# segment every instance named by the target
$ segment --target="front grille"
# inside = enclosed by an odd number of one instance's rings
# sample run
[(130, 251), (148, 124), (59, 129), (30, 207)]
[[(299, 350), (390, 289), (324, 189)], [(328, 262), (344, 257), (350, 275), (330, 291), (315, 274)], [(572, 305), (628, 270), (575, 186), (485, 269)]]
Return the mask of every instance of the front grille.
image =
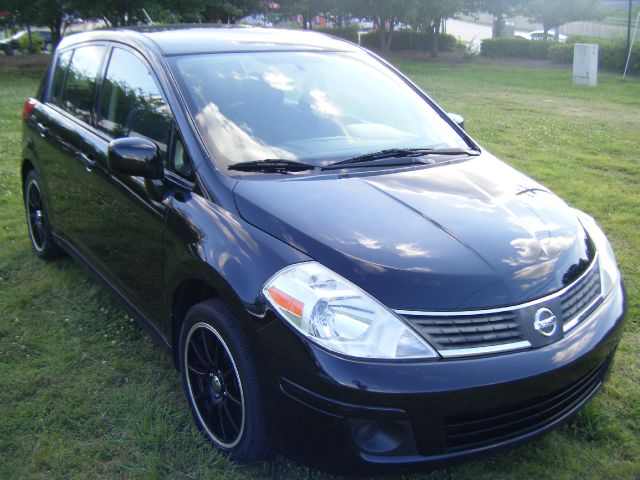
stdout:
[(533, 432), (565, 417), (580, 406), (601, 386), (604, 375), (610, 362), (609, 357), (604, 363), (571, 385), (545, 396), (519, 405), (497, 410), (470, 415), (454, 416), (445, 418), (444, 425), (446, 452), (466, 451), (476, 449), (488, 445), (492, 445)]
[[(598, 261), (597, 256), (591, 264), (574, 283), (549, 296), (521, 305), (485, 310), (458, 312), (438, 312), (398, 311), (417, 332), (433, 345), (444, 358), (491, 354), (528, 348), (533, 345), (541, 346), (539, 335), (531, 330), (536, 310), (543, 307), (549, 308), (556, 314), (565, 333), (569, 331), (581, 322), (595, 307), (602, 298)], [(555, 337), (547, 341), (555, 341), (559, 337)]]
[(596, 261), (591, 269), (576, 282), (561, 298), (562, 317), (566, 332), (579, 323), (590, 311), (595, 302), (600, 298), (601, 293), (600, 272)]
[(411, 324), (418, 330), (420, 334), (428, 338), (435, 348), (442, 351), (447, 350), (473, 348), (517, 342), (523, 340), (523, 334), (519, 325), (519, 316), (516, 311), (508, 312), (459, 316), (427, 316), (423, 317), (417, 316), (411, 317)]

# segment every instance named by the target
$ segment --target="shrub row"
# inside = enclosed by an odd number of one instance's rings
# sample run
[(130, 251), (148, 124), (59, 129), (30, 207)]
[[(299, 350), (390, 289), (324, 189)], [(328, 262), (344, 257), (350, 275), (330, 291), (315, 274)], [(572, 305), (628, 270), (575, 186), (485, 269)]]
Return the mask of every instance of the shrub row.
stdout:
[(358, 33), (359, 29), (358, 25), (351, 25), (353, 26), (341, 27), (314, 27), (313, 30), (335, 36), (349, 41), (358, 44)]
[[(401, 50), (430, 50), (432, 40), (432, 36), (427, 33), (423, 33), (412, 30), (400, 30), (393, 33), (391, 48), (392, 51)], [(380, 49), (380, 33), (376, 31), (367, 33), (361, 36), (361, 45), (367, 48), (376, 49)], [(452, 35), (444, 34), (439, 34), (438, 45), (440, 51), (452, 51), (458, 42), (456, 38)]]
[[(615, 40), (611, 41), (603, 41), (599, 42), (599, 69), (621, 72), (624, 70), (626, 63), (628, 54), (624, 40)], [(573, 63), (573, 54), (574, 44), (558, 44), (549, 48), (548, 57), (553, 63)], [(632, 52), (629, 71), (632, 72), (640, 72), (640, 49), (635, 48)]]
[[(574, 43), (581, 41), (599, 44), (599, 65), (601, 69), (620, 72), (624, 70), (627, 58), (627, 53), (624, 40), (612, 40), (571, 38), (565, 45), (553, 42), (528, 40), (520, 37), (509, 37), (507, 38), (486, 39), (482, 42), (481, 49), (482, 55), (498, 58), (548, 59), (554, 63), (563, 64), (569, 64), (573, 62)], [(636, 48), (632, 54), (630, 65), (630, 72), (640, 72), (640, 48)]]
[(481, 54), (488, 57), (497, 58), (517, 58), (544, 59), (548, 58), (548, 49), (555, 43), (547, 41), (534, 41), (525, 39), (521, 37), (504, 37), (500, 38), (492, 38), (483, 40), (481, 46)]

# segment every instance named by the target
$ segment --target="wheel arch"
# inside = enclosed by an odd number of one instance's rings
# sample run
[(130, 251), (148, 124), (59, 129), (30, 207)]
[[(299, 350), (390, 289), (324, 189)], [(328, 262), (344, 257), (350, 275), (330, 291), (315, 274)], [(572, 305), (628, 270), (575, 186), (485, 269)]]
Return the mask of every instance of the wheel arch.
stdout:
[(252, 332), (249, 323), (246, 307), (228, 283), (209, 265), (203, 262), (190, 263), (190, 266), (185, 269), (185, 275), (169, 289), (170, 304), (168, 308), (170, 322), (169, 331), (175, 367), (179, 369), (179, 345), (180, 331), (187, 312), (194, 306), (203, 301), (215, 298), (221, 299), (227, 306), (243, 331), (250, 337)]
[(173, 355), (174, 366), (179, 370), (179, 347), (178, 343), (182, 324), (186, 315), (190, 308), (203, 301), (213, 298), (219, 298), (219, 294), (210, 284), (210, 283), (199, 278), (190, 278), (182, 281), (175, 289), (172, 295), (170, 316), (171, 322), (170, 338)]
[(35, 170), (35, 165), (30, 159), (26, 158), (22, 160), (21, 167), (21, 181), (23, 186), (25, 181), (25, 180), (30, 171)]

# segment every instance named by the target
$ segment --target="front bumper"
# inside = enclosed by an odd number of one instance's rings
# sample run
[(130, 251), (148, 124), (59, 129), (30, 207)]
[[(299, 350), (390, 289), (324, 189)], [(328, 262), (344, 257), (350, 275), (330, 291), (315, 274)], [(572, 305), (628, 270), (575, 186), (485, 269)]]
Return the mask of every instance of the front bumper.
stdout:
[(309, 463), (342, 470), (369, 465), (443, 463), (526, 441), (552, 428), (575, 414), (599, 390), (610, 368), (614, 352), (621, 338), (626, 307), (624, 290), (621, 283), (589, 317), (564, 338), (546, 347), (515, 353), (464, 359), (416, 363), (357, 361), (336, 356), (311, 344), (292, 352), (288, 335), (294, 335), (279, 321), (261, 330), (263, 344), (272, 346), (269, 360), (278, 392), (274, 409), (281, 445), (285, 450)]

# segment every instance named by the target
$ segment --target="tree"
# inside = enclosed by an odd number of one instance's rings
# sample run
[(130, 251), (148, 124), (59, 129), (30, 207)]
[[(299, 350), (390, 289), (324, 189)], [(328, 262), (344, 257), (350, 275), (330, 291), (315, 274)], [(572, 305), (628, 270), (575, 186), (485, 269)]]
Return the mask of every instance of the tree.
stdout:
[(380, 38), (380, 44), (382, 52), (388, 52), (391, 46), (394, 32), (399, 23), (404, 23), (411, 24), (416, 17), (416, 7), (420, 0), (347, 0), (351, 13), (355, 16), (361, 18), (366, 18), (372, 20), (377, 26)]
[(555, 39), (559, 40), (559, 27), (571, 21), (598, 19), (601, 15), (599, 8), (599, 0), (528, 0), (527, 8), (532, 20), (542, 23), (544, 30), (545, 38), (547, 38), (548, 33), (551, 29), (555, 29)]
[(436, 0), (417, 0), (412, 11), (414, 18), (409, 21), (410, 24), (421, 31), (426, 31), (431, 37), (431, 49), (430, 53), (432, 57), (437, 57), (439, 49), (439, 38), (441, 26), (444, 19), (452, 17), (457, 13), (468, 10), (471, 5), (470, 0), (450, 0), (446, 1)]
[(524, 4), (529, 3), (529, 0), (478, 0), (474, 5), (476, 11), (484, 11), (493, 16), (493, 23), (492, 34), (493, 38), (501, 36), (505, 26), (505, 17), (513, 14), (523, 7)]
[(0, 10), (6, 10), (10, 12), (14, 19), (15, 24), (25, 26), (29, 33), (29, 51), (33, 50), (31, 31), (31, 27), (36, 25), (47, 26), (50, 30), (52, 34), (52, 42), (54, 47), (59, 42), (66, 21), (73, 16), (76, 8), (73, 0), (0, 0)]
[(61, 38), (67, 23), (72, 21), (76, 17), (78, 10), (78, 5), (72, 0), (35, 0), (39, 5), (38, 23), (45, 25), (50, 29), (52, 38), (52, 44), (55, 48)]
[(285, 16), (301, 16), (303, 29), (312, 29), (312, 19), (321, 14), (329, 17), (337, 16), (344, 7), (345, 2), (338, 0), (282, 0), (278, 3), (280, 7), (279, 13)]
[[(212, 23), (217, 22), (234, 23), (241, 18), (247, 15), (261, 11), (263, 2), (256, 0), (201, 0), (202, 6), (201, 14), (203, 21)], [(172, 2), (169, 0), (169, 6)]]

